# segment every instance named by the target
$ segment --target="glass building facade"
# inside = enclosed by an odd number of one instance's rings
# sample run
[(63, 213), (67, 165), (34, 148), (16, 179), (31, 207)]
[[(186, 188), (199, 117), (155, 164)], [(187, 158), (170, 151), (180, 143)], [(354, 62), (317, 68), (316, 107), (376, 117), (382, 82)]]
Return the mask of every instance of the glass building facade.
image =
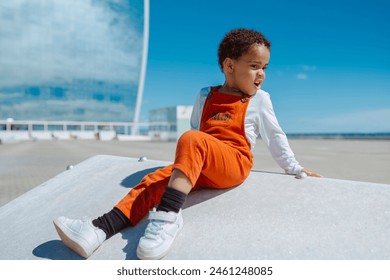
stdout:
[(10, 1), (0, 1), (0, 119), (66, 121), (137, 122), (142, 96), (147, 51), (148, 23), (148, 0), (14, 0)]

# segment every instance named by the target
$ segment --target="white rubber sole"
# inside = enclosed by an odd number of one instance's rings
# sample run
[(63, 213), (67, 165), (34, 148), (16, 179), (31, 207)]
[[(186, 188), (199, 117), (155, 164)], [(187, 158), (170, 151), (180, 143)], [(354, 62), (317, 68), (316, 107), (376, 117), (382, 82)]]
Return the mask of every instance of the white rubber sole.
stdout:
[(76, 234), (72, 232), (64, 225), (58, 220), (57, 219), (53, 221), (55, 228), (62, 241), (63, 241), (65, 245), (71, 249), (79, 255), (85, 258), (88, 258), (91, 254), (88, 253), (83, 247), (83, 246), (76, 241), (71, 238), (70, 236)]

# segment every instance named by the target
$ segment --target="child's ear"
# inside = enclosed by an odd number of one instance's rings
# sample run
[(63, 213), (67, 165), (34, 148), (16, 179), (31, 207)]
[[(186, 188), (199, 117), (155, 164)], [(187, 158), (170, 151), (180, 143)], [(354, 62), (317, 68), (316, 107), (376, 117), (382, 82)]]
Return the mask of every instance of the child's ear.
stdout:
[(230, 58), (225, 58), (225, 60), (223, 62), (223, 68), (224, 72), (232, 73), (234, 68), (234, 64), (232, 59)]

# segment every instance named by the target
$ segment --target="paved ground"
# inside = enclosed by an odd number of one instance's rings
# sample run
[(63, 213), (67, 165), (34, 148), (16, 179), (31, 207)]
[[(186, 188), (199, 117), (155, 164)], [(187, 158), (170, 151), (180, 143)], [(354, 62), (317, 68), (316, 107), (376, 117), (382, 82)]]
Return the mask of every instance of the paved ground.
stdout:
[[(150, 159), (168, 161), (174, 161), (175, 143), (169, 142), (127, 142), (111, 141), (107, 142), (90, 140), (67, 140), (65, 141), (42, 141), (11, 143), (0, 145), (0, 207), (4, 204), (66, 170), (68, 165), (75, 165), (95, 155), (114, 155), (128, 157), (136, 157), (145, 156)], [(301, 164), (307, 168), (320, 173), (326, 177), (339, 179), (390, 184), (390, 141), (370, 140), (349, 140), (291, 139), (290, 144)], [(255, 164), (253, 169), (271, 172), (282, 172), (270, 156), (261, 139), (253, 151), (255, 158)]]

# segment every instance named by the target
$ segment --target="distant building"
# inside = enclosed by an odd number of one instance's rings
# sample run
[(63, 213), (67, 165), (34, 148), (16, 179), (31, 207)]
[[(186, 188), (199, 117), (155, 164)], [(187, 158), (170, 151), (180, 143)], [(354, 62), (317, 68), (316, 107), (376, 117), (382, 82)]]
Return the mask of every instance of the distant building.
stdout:
[(190, 129), (190, 119), (193, 107), (194, 106), (187, 106), (182, 105), (178, 106), (157, 109), (149, 111), (149, 136), (151, 140), (158, 141), (175, 141), (186, 131)]
[(22, 0), (18, 1), (0, 1), (0, 120), (12, 119), (16, 120), (103, 122), (138, 122), (142, 97), (147, 53), (149, 26), (149, 0), (119, 0), (115, 1), (105, 0), (98, 1), (90, 0)]

